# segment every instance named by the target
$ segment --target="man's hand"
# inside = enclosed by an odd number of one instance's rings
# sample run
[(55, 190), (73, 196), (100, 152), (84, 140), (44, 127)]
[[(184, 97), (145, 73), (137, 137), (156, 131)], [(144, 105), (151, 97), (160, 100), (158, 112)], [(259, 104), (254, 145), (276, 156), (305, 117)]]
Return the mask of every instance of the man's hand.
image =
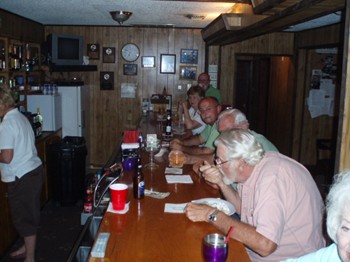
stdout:
[(213, 213), (215, 210), (215, 208), (209, 206), (204, 204), (198, 204), (190, 202), (187, 205), (185, 208), (185, 213), (188, 219), (189, 219), (194, 222), (208, 222), (209, 215)]
[(173, 150), (178, 150), (182, 151), (183, 147), (183, 143), (178, 139), (173, 139), (170, 143), (170, 149)]
[(204, 163), (199, 169), (203, 178), (206, 179), (204, 180), (210, 184), (218, 185), (216, 186), (221, 187), (223, 184), (224, 186), (223, 180), (223, 176), (220, 171), (216, 166), (211, 165), (206, 161), (204, 161)]

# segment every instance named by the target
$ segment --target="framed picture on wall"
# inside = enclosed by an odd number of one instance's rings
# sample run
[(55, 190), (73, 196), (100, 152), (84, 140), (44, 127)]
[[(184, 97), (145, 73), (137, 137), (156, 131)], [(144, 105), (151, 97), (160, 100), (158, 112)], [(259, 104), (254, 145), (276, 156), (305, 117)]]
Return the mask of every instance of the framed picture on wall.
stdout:
[(191, 64), (198, 64), (198, 49), (181, 49), (180, 54), (180, 63)]
[(197, 66), (180, 66), (180, 77), (178, 77), (182, 80), (196, 80), (197, 78)]
[(115, 61), (115, 48), (113, 47), (103, 47), (103, 63), (114, 63)]
[(160, 73), (165, 74), (175, 74), (176, 72), (176, 67), (175, 69), (176, 63), (176, 55), (174, 54), (161, 54), (160, 57)]
[(155, 56), (142, 56), (141, 63), (142, 67), (155, 67)]
[(89, 56), (89, 59), (96, 60), (98, 60), (100, 57), (100, 45), (98, 44), (88, 44), (87, 47), (87, 56)]
[(124, 64), (123, 67), (123, 74), (126, 75), (132, 76), (133, 75), (137, 75), (137, 64)]

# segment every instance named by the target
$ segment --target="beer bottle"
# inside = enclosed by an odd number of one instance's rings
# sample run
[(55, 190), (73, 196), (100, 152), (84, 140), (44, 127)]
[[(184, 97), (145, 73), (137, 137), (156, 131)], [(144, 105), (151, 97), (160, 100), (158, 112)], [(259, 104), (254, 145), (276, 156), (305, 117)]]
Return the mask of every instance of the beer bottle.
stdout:
[(137, 163), (137, 170), (134, 177), (133, 182), (134, 199), (140, 199), (144, 198), (144, 175), (142, 169), (141, 158), (139, 155)]
[(172, 121), (171, 110), (167, 110), (166, 125), (166, 134), (167, 136), (171, 136), (172, 132)]

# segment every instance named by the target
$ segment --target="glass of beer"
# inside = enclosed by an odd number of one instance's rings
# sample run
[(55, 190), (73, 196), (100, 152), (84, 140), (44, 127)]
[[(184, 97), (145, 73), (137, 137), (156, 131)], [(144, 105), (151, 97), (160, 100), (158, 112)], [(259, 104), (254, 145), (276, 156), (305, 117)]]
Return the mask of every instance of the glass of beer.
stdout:
[(176, 150), (172, 150), (169, 155), (169, 164), (171, 167), (178, 168), (182, 168), (185, 161), (185, 155), (182, 151)]

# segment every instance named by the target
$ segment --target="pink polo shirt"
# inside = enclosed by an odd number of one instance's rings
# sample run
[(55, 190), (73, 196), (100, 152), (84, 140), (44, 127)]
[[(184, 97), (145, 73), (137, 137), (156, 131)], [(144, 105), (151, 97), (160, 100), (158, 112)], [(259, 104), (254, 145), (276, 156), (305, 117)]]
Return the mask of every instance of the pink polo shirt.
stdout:
[(294, 160), (276, 152), (267, 152), (262, 160), (255, 167), (249, 179), (243, 183), (239, 185), (239, 194), (242, 200), (241, 211), (241, 221), (254, 226), (259, 233), (277, 244), (277, 249), (270, 255), (266, 257), (262, 257), (247, 248), (249, 254), (252, 261), (280, 261), (287, 258), (300, 256), (318, 249), (324, 247), (324, 240), (322, 234), (322, 224), (324, 204), (319, 191), (312, 177), (309, 173), (306, 168)]

